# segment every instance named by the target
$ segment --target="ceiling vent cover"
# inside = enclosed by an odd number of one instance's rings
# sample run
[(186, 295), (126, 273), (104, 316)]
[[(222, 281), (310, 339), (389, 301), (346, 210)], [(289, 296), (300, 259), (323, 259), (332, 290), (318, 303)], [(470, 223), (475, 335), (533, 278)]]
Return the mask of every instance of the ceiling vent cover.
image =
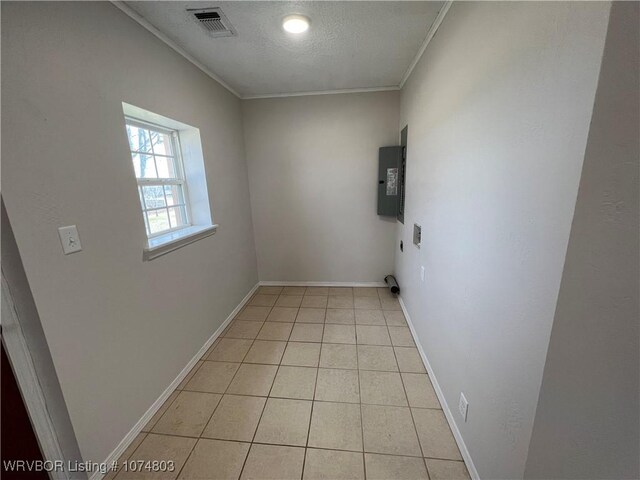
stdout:
[(236, 32), (233, 27), (220, 8), (207, 8), (205, 9), (187, 9), (188, 14), (204, 28), (210, 36), (217, 37), (224, 37), (235, 36)]

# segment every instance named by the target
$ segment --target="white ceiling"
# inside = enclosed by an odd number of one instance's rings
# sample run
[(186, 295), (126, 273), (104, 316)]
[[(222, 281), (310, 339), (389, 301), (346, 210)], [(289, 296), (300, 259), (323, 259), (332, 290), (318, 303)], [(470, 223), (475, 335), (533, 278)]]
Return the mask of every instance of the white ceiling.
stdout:
[[(243, 97), (340, 90), (397, 87), (419, 51), (444, 2), (438, 1), (400, 1), (388, 2), (366, 1), (228, 1), (217, 2), (128, 1), (127, 5), (139, 15)], [(203, 8), (219, 6), (237, 31), (236, 37), (213, 38), (185, 12), (187, 8)], [(281, 26), (283, 16), (294, 13), (303, 14), (311, 18), (311, 27), (307, 33), (297, 36), (286, 33)]]

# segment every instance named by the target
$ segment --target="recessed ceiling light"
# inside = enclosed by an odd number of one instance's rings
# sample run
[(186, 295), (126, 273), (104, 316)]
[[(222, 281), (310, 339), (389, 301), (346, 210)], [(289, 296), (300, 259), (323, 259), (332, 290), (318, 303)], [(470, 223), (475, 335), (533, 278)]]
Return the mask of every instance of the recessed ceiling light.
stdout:
[(305, 16), (301, 15), (287, 15), (283, 20), (283, 28), (288, 32), (297, 34), (302, 33), (308, 30), (310, 22), (309, 18)]

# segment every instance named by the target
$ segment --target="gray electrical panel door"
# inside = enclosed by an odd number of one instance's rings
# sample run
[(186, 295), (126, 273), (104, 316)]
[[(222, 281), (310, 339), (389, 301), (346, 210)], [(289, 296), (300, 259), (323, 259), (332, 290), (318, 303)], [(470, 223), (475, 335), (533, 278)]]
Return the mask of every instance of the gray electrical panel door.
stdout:
[(399, 178), (402, 155), (402, 146), (391, 146), (389, 147), (380, 147), (379, 152), (378, 196), (377, 215), (396, 217), (398, 215), (400, 186), (399, 185)]

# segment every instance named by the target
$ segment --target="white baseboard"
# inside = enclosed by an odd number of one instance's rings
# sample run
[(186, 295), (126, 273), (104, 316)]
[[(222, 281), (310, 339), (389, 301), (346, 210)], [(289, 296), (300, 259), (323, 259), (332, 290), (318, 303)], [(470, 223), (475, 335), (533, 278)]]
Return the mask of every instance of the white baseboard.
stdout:
[(415, 328), (401, 296), (399, 296), (399, 301), (415, 343), (426, 369), (437, 396), (455, 439), (470, 475), (473, 480), (480, 480), (478, 473), (473, 461), (455, 421), (455, 419), (447, 403), (442, 390), (439, 384), (422, 346), (419, 342)]
[[(213, 343), (222, 333), (230, 322), (240, 311), (253, 295), (260, 285), (258, 282), (247, 294), (219, 327), (211, 336), (160, 396), (151, 406), (117, 446), (105, 460), (105, 464), (110, 465), (118, 460), (119, 458), (169, 397)], [(90, 478), (90, 480), (98, 480), (102, 479), (104, 475), (99, 472), (95, 472)]]
[(386, 287), (387, 285), (383, 282), (323, 282), (301, 281), (260, 281), (259, 286), (301, 286), (334, 287)]

